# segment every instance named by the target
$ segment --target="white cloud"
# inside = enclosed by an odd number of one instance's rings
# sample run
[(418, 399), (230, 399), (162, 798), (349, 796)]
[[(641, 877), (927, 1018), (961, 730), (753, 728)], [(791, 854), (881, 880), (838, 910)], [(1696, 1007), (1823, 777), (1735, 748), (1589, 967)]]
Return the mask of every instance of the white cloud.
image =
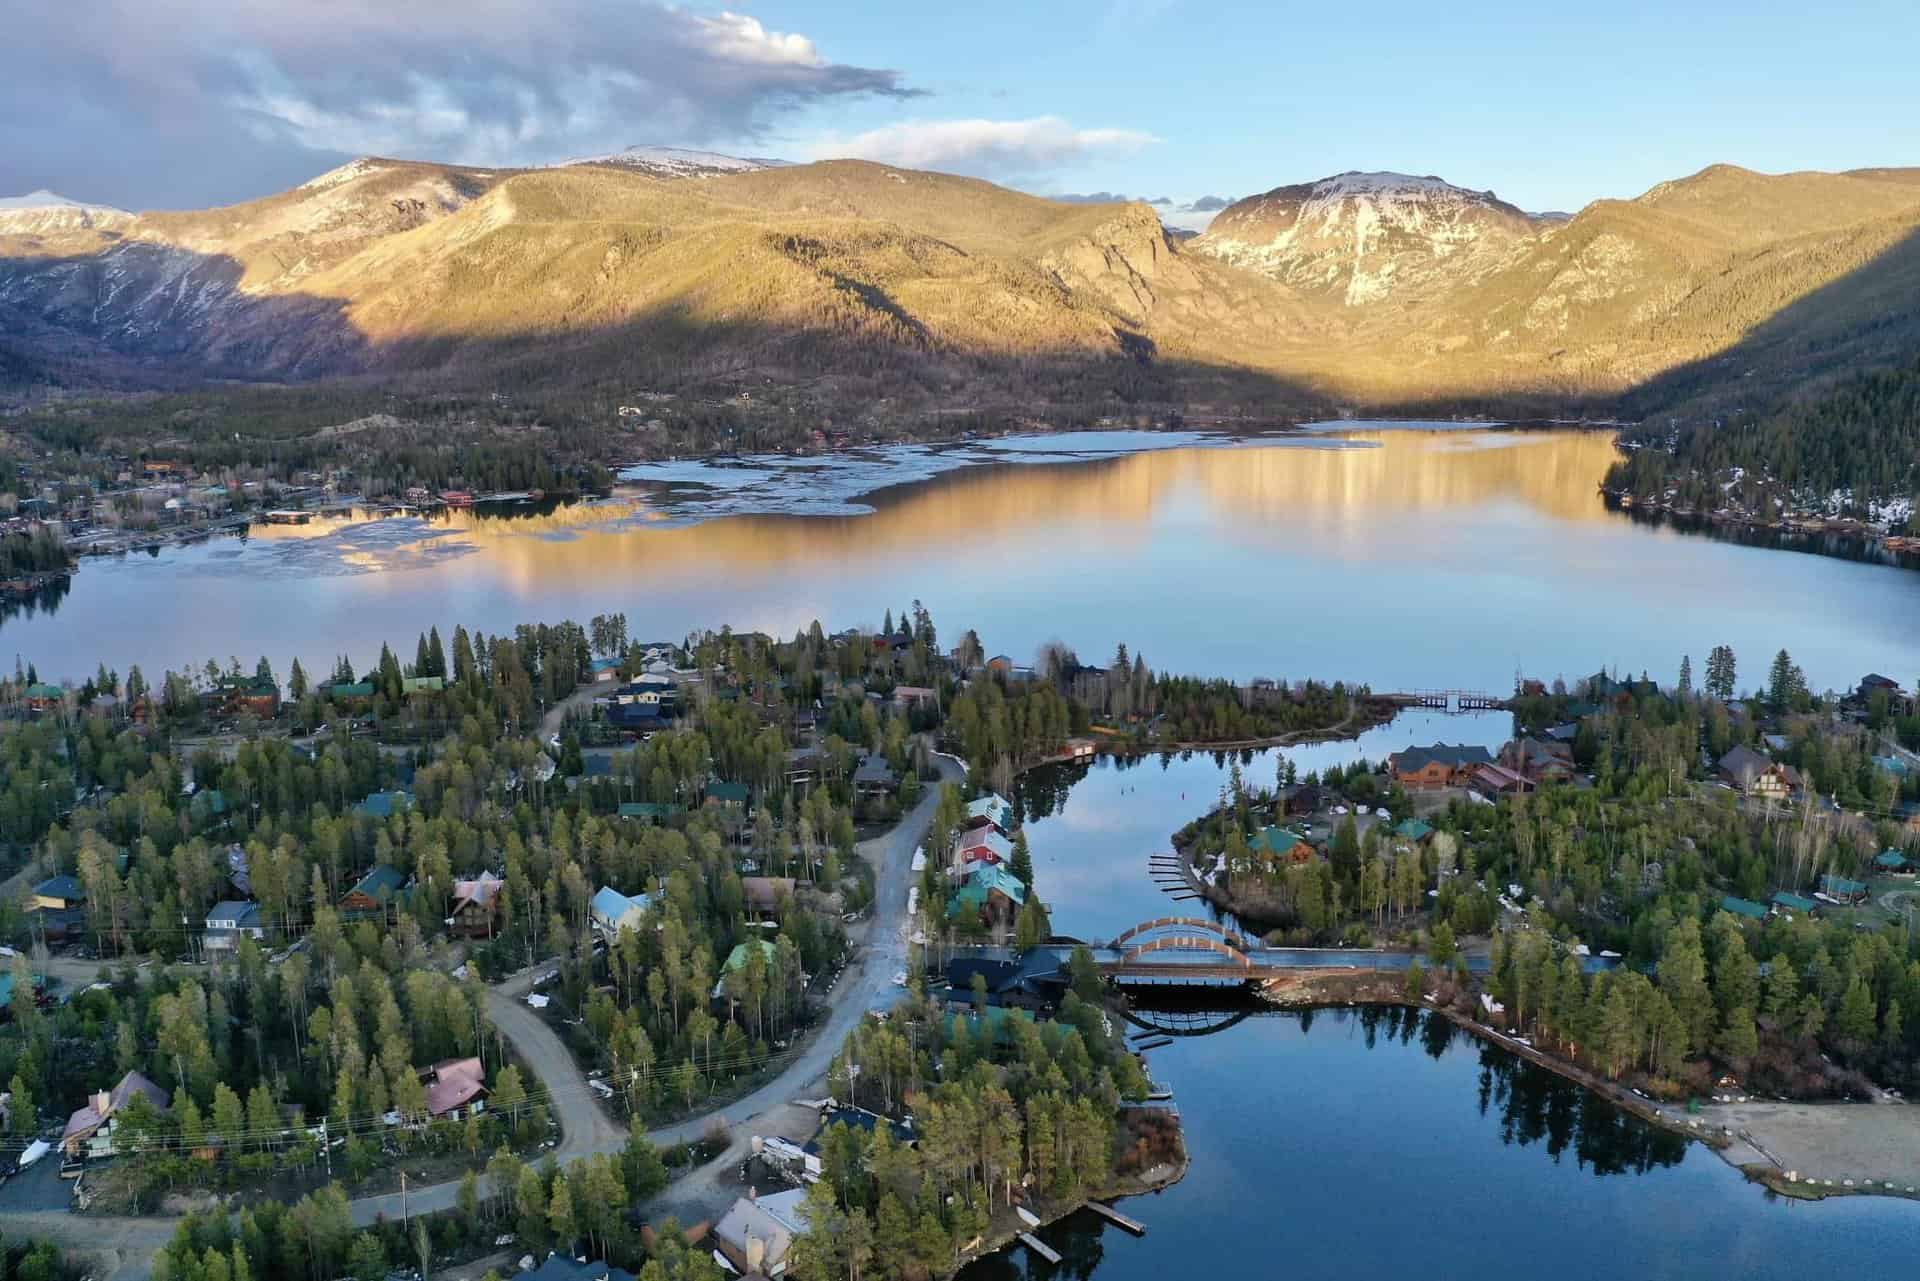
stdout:
[(1004, 179), (1055, 170), (1088, 158), (1092, 153), (1136, 149), (1159, 141), (1153, 135), (1138, 130), (1077, 128), (1059, 117), (1043, 116), (1022, 120), (963, 119), (910, 121), (878, 128), (847, 138), (825, 138), (807, 149), (813, 159), (853, 157), (917, 168)]
[(226, 195), (303, 168), (309, 177), (341, 154), (372, 152), (482, 164), (537, 163), (659, 139), (694, 144), (758, 138), (811, 105), (869, 96), (915, 97), (899, 72), (833, 62), (806, 34), (771, 30), (756, 18), (732, 12), (696, 13), (661, 0), (226, 0), (66, 0), (11, 6), (0, 50), (0, 186), (74, 186), (140, 206), (150, 202), (139, 190)]

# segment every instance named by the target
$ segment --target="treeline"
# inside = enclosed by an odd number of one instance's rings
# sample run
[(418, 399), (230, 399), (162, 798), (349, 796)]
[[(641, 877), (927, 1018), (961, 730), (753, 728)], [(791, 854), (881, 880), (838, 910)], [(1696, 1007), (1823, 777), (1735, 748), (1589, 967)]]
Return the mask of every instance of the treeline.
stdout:
[(63, 540), (49, 528), (43, 525), (30, 532), (0, 536), (0, 579), (10, 579), (67, 569), (71, 563), (71, 556)]
[(1819, 500), (1836, 491), (1850, 491), (1851, 505), (1844, 514), (1865, 517), (1867, 503), (1920, 498), (1920, 360), (1904, 366), (1865, 374), (1815, 398), (1789, 402), (1763, 417), (1741, 417), (1719, 426), (1697, 425), (1681, 428), (1671, 441), (1642, 432), (1643, 443), (1611, 468), (1606, 484), (1641, 498), (1657, 498), (1678, 489), (1679, 505), (1709, 512), (1724, 504), (1729, 474), (1738, 467), (1744, 474), (1734, 490), (1758, 502), (1761, 482), (1773, 481), (1790, 496)]
[(821, 1140), (822, 1176), (806, 1196), (808, 1230), (794, 1243), (794, 1269), (807, 1277), (940, 1275), (954, 1268), (964, 1245), (985, 1233), (996, 1215), (1016, 1202), (1054, 1208), (1111, 1187), (1118, 1163), (1136, 1167), (1120, 1147), (1122, 1103), (1145, 1097), (1146, 1079), (1116, 1033), (1108, 1031), (1097, 1003), (1100, 982), (1084, 952), (1077, 960), (1075, 986), (1053, 1020), (1037, 1021), (1023, 1012), (1003, 1009), (945, 1012), (917, 997), (885, 1023), (866, 1022), (851, 1036), (829, 1075), (837, 1097), (893, 1117), (911, 1113), (915, 1144), (899, 1143), (885, 1124), (866, 1129), (831, 1123)]

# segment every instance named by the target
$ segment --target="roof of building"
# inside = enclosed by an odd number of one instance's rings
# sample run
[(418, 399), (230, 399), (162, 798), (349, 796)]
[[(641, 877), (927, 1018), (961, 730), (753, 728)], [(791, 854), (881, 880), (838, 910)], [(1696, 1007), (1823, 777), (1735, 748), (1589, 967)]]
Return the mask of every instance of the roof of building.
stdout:
[(454, 882), (452, 910), (456, 912), (468, 904), (488, 905), (492, 903), (504, 885), (504, 880), (489, 871), (484, 871), (475, 879), (458, 879)]
[(237, 929), (258, 927), (260, 920), (260, 905), (254, 901), (225, 900), (214, 905), (208, 912), (207, 921), (209, 929)]
[(591, 911), (597, 917), (618, 926), (630, 912), (643, 912), (652, 904), (651, 896), (645, 894), (630, 896), (604, 885), (594, 895), (591, 901)]
[(1857, 895), (1866, 893), (1869, 887), (1863, 882), (1830, 874), (1822, 875), (1820, 882), (1822, 890), (1830, 894), (1839, 895)]
[(1744, 745), (1736, 745), (1720, 758), (1716, 765), (1719, 771), (1745, 786), (1774, 767), (1774, 761)]
[(350, 889), (349, 894), (358, 894), (377, 900), (394, 896), (406, 883), (406, 874), (398, 869), (386, 864), (376, 864)]
[(375, 684), (369, 680), (359, 682), (334, 684), (323, 687), (321, 693), (330, 698), (371, 698), (375, 692)]
[(1011, 858), (1013, 847), (1010, 840), (991, 828), (976, 828), (961, 834), (956, 847), (964, 859), (970, 851), (983, 850), (999, 861), (1005, 861)]
[(653, 802), (622, 802), (618, 808), (618, 817), (645, 819), (656, 821), (664, 821), (678, 811), (678, 807), (670, 804)]
[(1493, 758), (1486, 748), (1475, 745), (1437, 743), (1429, 747), (1410, 747), (1394, 755), (1392, 764), (1397, 772), (1409, 773), (1416, 772), (1436, 762), (1453, 770), (1493, 763)]
[(1027, 888), (1021, 880), (999, 865), (983, 863), (970, 874), (949, 901), (949, 916), (965, 910), (979, 911), (988, 902), (990, 894), (997, 891), (1017, 905), (1023, 905), (1027, 896)]
[(805, 1231), (804, 1190), (799, 1188), (754, 1199), (738, 1198), (714, 1228), (714, 1236), (722, 1245), (738, 1253), (747, 1267), (770, 1273), (781, 1270), (796, 1236)]
[(426, 1104), (430, 1116), (441, 1116), (485, 1095), (484, 1071), (478, 1057), (442, 1061), (431, 1070), (432, 1079), (427, 1085)]
[(554, 1252), (541, 1264), (518, 1274), (513, 1281), (636, 1281), (634, 1274), (610, 1265), (603, 1260), (582, 1261)]
[(776, 945), (763, 937), (746, 940), (734, 946), (722, 966), (722, 973), (733, 973), (748, 966), (749, 949), (756, 949), (760, 952), (765, 962), (770, 966), (776, 961), (778, 953)]
[(1285, 855), (1302, 842), (1302, 838), (1290, 830), (1276, 826), (1269, 826), (1254, 835), (1248, 842), (1250, 849), (1257, 853), (1269, 853), (1275, 855)]
[(1396, 835), (1408, 841), (1417, 842), (1424, 840), (1433, 833), (1435, 829), (1432, 824), (1415, 817), (1409, 817), (1395, 826), (1394, 831)]
[(410, 793), (403, 791), (384, 791), (371, 794), (361, 800), (354, 808), (355, 813), (365, 816), (383, 818), (391, 816), (396, 810), (404, 813), (412, 807), (413, 799)]
[(1790, 911), (1811, 912), (1816, 908), (1815, 902), (1808, 898), (1784, 891), (1774, 893), (1770, 901), (1773, 905)]
[(34, 887), (33, 892), (37, 896), (62, 899), (68, 902), (84, 901), (87, 897), (84, 887), (75, 876), (62, 874), (51, 877)]
[(1767, 914), (1767, 909), (1764, 905), (1739, 897), (1728, 895), (1721, 900), (1720, 906), (1722, 910), (1751, 919), (1763, 919)]
[(745, 804), (749, 795), (749, 789), (745, 783), (714, 780), (705, 785), (704, 794), (706, 799), (729, 803)]
[(773, 911), (783, 899), (791, 899), (798, 883), (791, 877), (745, 876), (740, 879), (747, 908), (757, 911)]
[(877, 753), (868, 753), (855, 770), (852, 780), (856, 785), (865, 784), (892, 785), (897, 779), (897, 775), (885, 757)]
[(583, 775), (587, 777), (611, 777), (613, 773), (613, 759), (611, 755), (603, 753), (585, 755), (582, 761)]
[(966, 813), (969, 821), (985, 820), (1003, 831), (1011, 830), (1013, 822), (1013, 809), (1010, 802), (996, 793), (989, 793), (969, 802)]
[(1910, 861), (1907, 855), (1897, 850), (1889, 849), (1876, 856), (1875, 864), (1883, 868), (1896, 869), (1906, 866)]

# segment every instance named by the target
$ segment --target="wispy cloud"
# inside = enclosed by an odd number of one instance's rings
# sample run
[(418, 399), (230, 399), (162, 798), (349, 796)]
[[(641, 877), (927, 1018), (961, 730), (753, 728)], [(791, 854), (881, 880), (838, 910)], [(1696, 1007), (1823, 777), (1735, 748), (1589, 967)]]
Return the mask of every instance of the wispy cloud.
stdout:
[(807, 147), (813, 159), (849, 157), (868, 159), (913, 168), (930, 169), (1003, 180), (1049, 173), (1080, 162), (1097, 153), (1138, 149), (1159, 140), (1149, 133), (1129, 129), (1076, 127), (1057, 116), (1044, 116), (1021, 120), (962, 119), (906, 121), (845, 138), (829, 137)]
[[(19, 6), (0, 45), (0, 187), (69, 185), (69, 177), (123, 171), (127, 181), (178, 176), (183, 167), (203, 183), (254, 172), (265, 161), (312, 170), (317, 157), (378, 152), (493, 165), (538, 162), (656, 139), (696, 142), (760, 137), (774, 119), (814, 104), (867, 96), (918, 97), (899, 72), (835, 62), (807, 35), (770, 29), (757, 18), (735, 13), (699, 14), (652, 0), (250, 0), (74, 0)], [(86, 192), (143, 204), (138, 192)]]

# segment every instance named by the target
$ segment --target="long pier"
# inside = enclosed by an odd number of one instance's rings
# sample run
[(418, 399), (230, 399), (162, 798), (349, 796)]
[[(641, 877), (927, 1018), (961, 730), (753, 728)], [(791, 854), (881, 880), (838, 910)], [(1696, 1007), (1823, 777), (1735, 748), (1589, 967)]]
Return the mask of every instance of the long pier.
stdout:
[(1480, 691), (1456, 689), (1431, 689), (1388, 694), (1378, 696), (1401, 707), (1437, 711), (1452, 714), (1473, 714), (1482, 712), (1504, 710), (1510, 705), (1511, 698)]
[(1104, 1217), (1137, 1236), (1143, 1236), (1146, 1231), (1146, 1225), (1118, 1211), (1109, 1205), (1090, 1199), (1086, 1204), (1087, 1208)]

